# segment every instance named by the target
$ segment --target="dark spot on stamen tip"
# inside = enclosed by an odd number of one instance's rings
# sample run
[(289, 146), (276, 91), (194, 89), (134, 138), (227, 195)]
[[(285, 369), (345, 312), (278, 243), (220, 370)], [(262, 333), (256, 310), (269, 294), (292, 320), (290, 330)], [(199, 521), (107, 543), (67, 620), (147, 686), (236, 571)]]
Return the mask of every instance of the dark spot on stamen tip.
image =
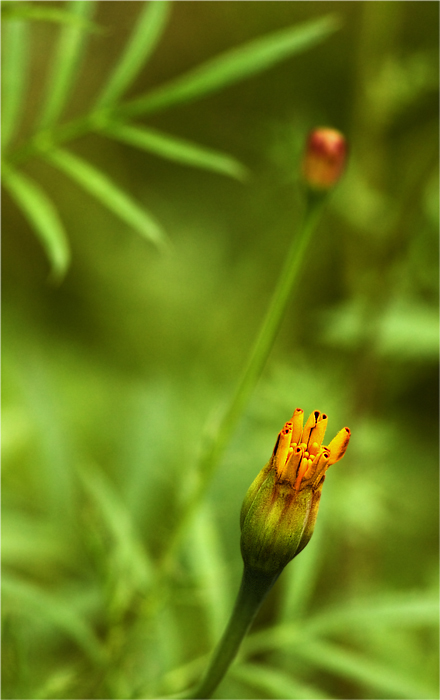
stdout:
[(322, 419), (324, 420), (328, 418), (326, 414), (322, 414)]

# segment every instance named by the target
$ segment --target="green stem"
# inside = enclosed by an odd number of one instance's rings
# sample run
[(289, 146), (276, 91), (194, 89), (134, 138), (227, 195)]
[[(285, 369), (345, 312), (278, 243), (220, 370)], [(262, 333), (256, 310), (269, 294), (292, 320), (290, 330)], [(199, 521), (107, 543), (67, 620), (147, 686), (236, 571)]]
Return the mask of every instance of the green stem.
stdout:
[(308, 190), (304, 215), (298, 233), (293, 238), (269, 306), (245, 369), (231, 402), (213, 431), (199, 462), (199, 482), (183, 511), (178, 525), (171, 538), (163, 556), (160, 568), (165, 571), (171, 565), (175, 551), (178, 547), (191, 519), (206, 491), (213, 473), (221, 458), (246, 404), (262, 372), (273, 345), (291, 295), (292, 289), (300, 274), (308, 245), (320, 214), (325, 195)]
[(179, 696), (183, 699), (198, 699), (209, 698), (223, 678), (236, 655), (243, 639), (250, 627), (263, 601), (277, 579), (280, 572), (272, 576), (267, 575), (260, 572), (250, 570), (245, 567), (238, 595), (229, 623), (213, 655), (207, 670), (198, 686), (187, 693)]

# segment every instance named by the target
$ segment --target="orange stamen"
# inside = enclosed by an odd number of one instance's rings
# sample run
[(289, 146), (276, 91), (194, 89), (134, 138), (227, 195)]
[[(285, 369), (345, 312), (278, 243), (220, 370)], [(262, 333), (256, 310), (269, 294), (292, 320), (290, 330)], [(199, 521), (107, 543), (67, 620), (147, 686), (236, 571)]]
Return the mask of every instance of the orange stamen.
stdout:
[(311, 460), (307, 460), (309, 459), (303, 457), (300, 464), (298, 471), (297, 476), (294, 487), (297, 492), (300, 488), (301, 482), (305, 473), (311, 464)]
[(335, 438), (329, 443), (328, 448), (330, 450), (330, 454), (329, 465), (335, 463), (341, 459), (344, 455), (348, 445), (350, 439), (351, 433), (349, 428), (346, 427), (339, 431)]
[(303, 428), (303, 423), (304, 411), (300, 408), (296, 408), (290, 421), (292, 425), (292, 432), (291, 443), (299, 443), (301, 436)]
[(299, 465), (303, 456), (303, 449), (297, 445), (293, 450), (289, 457), (288, 462), (286, 463), (282, 478), (286, 479), (293, 485), (295, 481), (296, 476)]
[(288, 457), (291, 439), (292, 428), (292, 424), (289, 422), (287, 422), (281, 431), (279, 435), (279, 439), (278, 446), (275, 457), (275, 465), (277, 473), (280, 478), (284, 478), (283, 476), (285, 469), (286, 462)]

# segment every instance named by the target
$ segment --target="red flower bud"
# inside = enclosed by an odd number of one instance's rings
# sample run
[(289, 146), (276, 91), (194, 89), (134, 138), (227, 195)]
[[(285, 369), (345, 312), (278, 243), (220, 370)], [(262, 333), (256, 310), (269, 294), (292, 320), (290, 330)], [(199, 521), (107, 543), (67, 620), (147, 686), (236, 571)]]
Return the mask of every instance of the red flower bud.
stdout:
[(345, 138), (342, 133), (334, 129), (324, 127), (313, 130), (309, 135), (303, 161), (303, 176), (309, 187), (315, 190), (327, 190), (332, 188), (339, 180), (343, 172), (345, 166), (347, 151), (347, 144)]

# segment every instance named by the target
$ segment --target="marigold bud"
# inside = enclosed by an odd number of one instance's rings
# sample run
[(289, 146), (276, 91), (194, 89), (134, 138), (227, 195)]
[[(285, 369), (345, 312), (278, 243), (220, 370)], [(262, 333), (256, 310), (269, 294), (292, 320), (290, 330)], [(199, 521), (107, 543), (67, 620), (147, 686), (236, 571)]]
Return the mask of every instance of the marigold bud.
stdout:
[(313, 412), (303, 428), (303, 409), (296, 409), (291, 420), (287, 422), (279, 434), (271, 459), (258, 475), (247, 492), (241, 511), (241, 549), (245, 567), (270, 575), (278, 574), (308, 543), (314, 530), (325, 473), (329, 466), (342, 458), (345, 453), (350, 437), (350, 431), (347, 427), (340, 431), (328, 447), (322, 445), (328, 417), (318, 411)]
[(303, 176), (305, 181), (309, 187), (315, 190), (327, 190), (332, 188), (339, 180), (343, 172), (345, 166), (347, 151), (347, 144), (345, 138), (342, 133), (334, 129), (324, 127), (313, 130), (309, 135), (303, 161)]

